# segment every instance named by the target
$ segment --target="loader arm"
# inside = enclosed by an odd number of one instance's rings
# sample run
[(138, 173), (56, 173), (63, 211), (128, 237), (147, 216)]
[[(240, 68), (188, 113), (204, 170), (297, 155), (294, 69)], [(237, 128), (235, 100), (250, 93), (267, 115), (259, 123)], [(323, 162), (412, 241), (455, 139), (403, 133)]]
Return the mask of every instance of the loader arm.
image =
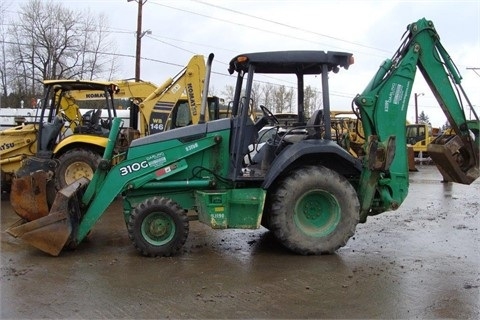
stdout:
[[(166, 147), (160, 151), (154, 148), (149, 153), (126, 159), (119, 164), (110, 169), (108, 165), (112, 160), (112, 153), (115, 143), (115, 135), (119, 129), (119, 121), (115, 118), (114, 126), (108, 142), (103, 161), (106, 165), (100, 166), (95, 173), (82, 198), (82, 207), (87, 208), (80, 222), (77, 233), (73, 235), (75, 244), (80, 243), (86, 236), (108, 207), (119, 194), (128, 189), (138, 189), (147, 184), (157, 183), (170, 176), (187, 169), (188, 165), (185, 159), (191, 156), (195, 153), (199, 153), (218, 144), (220, 140), (213, 136), (206, 136), (195, 141), (196, 148), (188, 150), (180, 140), (172, 140)], [(206, 186), (211, 182), (208, 178), (201, 182)], [(193, 186), (193, 182), (186, 181), (185, 185)]]
[[(158, 187), (164, 188), (170, 186), (173, 182), (163, 182), (163, 180), (188, 168), (186, 158), (219, 144), (222, 139), (215, 135), (205, 135), (199, 139), (195, 140), (195, 148), (186, 148), (181, 139), (173, 139), (167, 143), (163, 143), (160, 150), (154, 146), (142, 147), (142, 152), (129, 157), (117, 165), (111, 166), (116, 139), (121, 127), (121, 119), (115, 118), (112, 123), (112, 127), (102, 161), (90, 182), (85, 176), (58, 192), (51, 209), (49, 213), (41, 218), (32, 219), (28, 222), (22, 219), (7, 230), (10, 235), (21, 238), (35, 247), (54, 256), (58, 255), (65, 246), (72, 248), (76, 247), (87, 235), (114, 199), (124, 191), (131, 189)], [(194, 186), (207, 188), (212, 182), (209, 177), (202, 177), (198, 179), (174, 182), (177, 187), (190, 188)], [(197, 130), (206, 132), (207, 124), (197, 126)], [(45, 176), (47, 172), (39, 172)]]
[(361, 207), (361, 220), (365, 222), (366, 216), (398, 208), (407, 195), (409, 185), (406, 134), (406, 114), (416, 72), (418, 67), (460, 140), (453, 150), (440, 150), (441, 155), (437, 158), (451, 158), (450, 152), (462, 154), (453, 161), (441, 161), (436, 164), (448, 172), (454, 171), (458, 174), (451, 181), (467, 184), (473, 182), (478, 176), (478, 150), (470, 134), (460, 94), (466, 95), (460, 86), (461, 78), (448, 54), (440, 43), (440, 39), (431, 21), (421, 19), (408, 26), (404, 41), (393, 57), (384, 61), (379, 70), (363, 92), (354, 99), (354, 103), (359, 107), (365, 135), (368, 139), (365, 148), (366, 155), (363, 161), (364, 169), (361, 174), (359, 192)]

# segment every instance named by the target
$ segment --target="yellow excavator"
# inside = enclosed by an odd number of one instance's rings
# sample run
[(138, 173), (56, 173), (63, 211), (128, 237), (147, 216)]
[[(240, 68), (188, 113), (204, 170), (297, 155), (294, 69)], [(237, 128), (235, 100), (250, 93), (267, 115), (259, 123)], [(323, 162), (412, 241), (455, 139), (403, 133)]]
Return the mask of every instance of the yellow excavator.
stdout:
[[(81, 177), (91, 178), (101, 159), (108, 141), (108, 134), (111, 124), (111, 120), (121, 112), (128, 114), (117, 143), (116, 152), (123, 152), (132, 140), (142, 136), (201, 121), (200, 111), (202, 90), (206, 74), (205, 58), (201, 55), (195, 55), (190, 60), (187, 66), (173, 78), (169, 78), (158, 87), (149, 82), (115, 81), (110, 82), (74, 80), (52, 80), (44, 81), (45, 93), (36, 122), (19, 126), (0, 132), (0, 148), (2, 179), (2, 191), (8, 191), (13, 175), (21, 176), (27, 172), (56, 167), (54, 181), (57, 188), (62, 188)], [(219, 98), (209, 97), (208, 111), (202, 121), (219, 117)], [(82, 115), (80, 109), (92, 109)], [(214, 58), (211, 54), (209, 65)]]
[(417, 123), (415, 124), (407, 124), (406, 131), (407, 143), (411, 145), (414, 151), (415, 157), (421, 159), (428, 158), (428, 145), (433, 142), (435, 138), (439, 135), (441, 129), (432, 127), (429, 123)]

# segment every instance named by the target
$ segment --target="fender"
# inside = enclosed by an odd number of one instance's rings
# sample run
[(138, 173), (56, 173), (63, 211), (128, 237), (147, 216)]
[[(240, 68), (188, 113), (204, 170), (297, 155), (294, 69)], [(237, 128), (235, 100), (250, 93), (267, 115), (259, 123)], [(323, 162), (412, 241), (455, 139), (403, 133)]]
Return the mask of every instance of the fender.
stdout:
[(54, 154), (58, 154), (61, 150), (69, 146), (69, 145), (78, 144), (97, 146), (105, 149), (109, 138), (106, 137), (90, 135), (80, 134), (73, 134), (60, 141), (55, 147), (53, 151)]
[[(286, 168), (292, 165), (296, 162), (302, 162), (310, 164), (326, 165), (326, 162), (321, 161), (323, 157), (320, 155), (325, 154), (325, 161), (335, 159), (336, 165), (342, 165), (337, 159), (342, 159), (351, 164), (348, 168), (354, 168), (355, 172), (350, 173), (360, 175), (362, 168), (362, 164), (360, 160), (354, 157), (336, 143), (330, 140), (304, 140), (288, 146), (282, 151), (279, 157), (275, 158), (270, 169), (267, 174), (261, 188), (268, 189), (276, 179), (280, 173), (286, 172)], [(312, 158), (308, 156), (312, 154)]]

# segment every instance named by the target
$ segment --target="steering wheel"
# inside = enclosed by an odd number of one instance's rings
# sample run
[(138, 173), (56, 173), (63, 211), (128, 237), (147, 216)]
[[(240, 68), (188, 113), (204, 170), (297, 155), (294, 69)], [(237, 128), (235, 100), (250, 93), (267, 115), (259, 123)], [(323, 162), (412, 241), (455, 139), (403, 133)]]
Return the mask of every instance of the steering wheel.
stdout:
[(262, 105), (260, 105), (260, 109), (261, 109), (263, 114), (267, 119), (275, 124), (280, 124), (279, 120), (278, 119), (269, 109)]

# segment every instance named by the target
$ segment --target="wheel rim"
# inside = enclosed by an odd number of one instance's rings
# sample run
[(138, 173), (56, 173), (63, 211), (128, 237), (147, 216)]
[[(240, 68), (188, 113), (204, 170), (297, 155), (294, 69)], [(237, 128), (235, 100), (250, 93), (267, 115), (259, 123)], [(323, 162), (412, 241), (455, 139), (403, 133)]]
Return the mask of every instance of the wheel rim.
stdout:
[(144, 239), (148, 242), (153, 245), (163, 245), (167, 243), (173, 239), (176, 230), (174, 220), (169, 215), (162, 213), (152, 213), (145, 218), (142, 223), (141, 230), (142, 235)]
[(323, 237), (328, 235), (334, 231), (340, 221), (341, 215), (340, 205), (336, 199), (331, 193), (318, 189), (316, 190), (312, 190), (302, 196), (297, 202), (295, 206), (294, 221), (297, 227), (306, 235), (316, 237)]
[(85, 177), (91, 180), (93, 176), (94, 173), (92, 168), (86, 163), (85, 162), (77, 161), (78, 162), (74, 162), (68, 166), (65, 172), (65, 181), (67, 185), (68, 185), (83, 177)]

